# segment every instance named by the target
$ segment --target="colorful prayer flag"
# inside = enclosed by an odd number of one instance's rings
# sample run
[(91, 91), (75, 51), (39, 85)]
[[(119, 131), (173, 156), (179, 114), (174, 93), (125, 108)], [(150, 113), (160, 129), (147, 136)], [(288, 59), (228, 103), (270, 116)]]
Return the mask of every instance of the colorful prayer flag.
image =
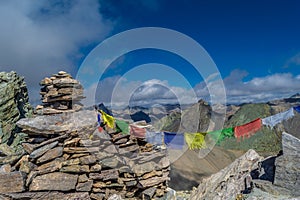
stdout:
[(130, 134), (135, 137), (138, 138), (145, 138), (146, 136), (146, 130), (145, 128), (141, 128), (136, 126), (132, 124), (129, 125), (130, 129)]
[(297, 106), (295, 107), (292, 108), (299, 113), (300, 113), (300, 106)]
[(240, 126), (236, 126), (234, 129), (234, 134), (236, 138), (244, 137), (247, 136), (249, 137), (260, 129), (262, 124), (262, 120), (259, 118), (258, 118), (246, 124)]
[(100, 112), (101, 112), (104, 123), (109, 127), (113, 129), (115, 124), (115, 122), (114, 117), (111, 116), (105, 113), (104, 111), (100, 110)]
[(129, 124), (125, 121), (117, 119), (115, 121), (117, 130), (123, 133), (124, 134), (129, 134)]
[(158, 146), (162, 145), (163, 135), (162, 133), (158, 132), (152, 132), (147, 130), (146, 133), (146, 141), (151, 144), (156, 145), (160, 145)]
[(267, 125), (265, 126), (270, 126), (272, 128), (279, 123), (281, 123), (281, 122), (290, 118), (294, 116), (293, 108), (290, 108), (289, 110), (273, 115), (262, 119), (262, 124)]
[(180, 133), (174, 133), (168, 132), (164, 132), (164, 142), (167, 146), (168, 147), (172, 149), (182, 149), (184, 145), (184, 134)]
[(207, 133), (218, 143), (222, 142), (225, 138), (229, 138), (234, 137), (234, 128), (230, 127), (231, 128), (226, 128), (221, 130), (217, 130), (212, 132)]
[(187, 144), (189, 148), (189, 149), (193, 150), (195, 149), (199, 149), (206, 148), (205, 137), (205, 135), (208, 133), (184, 133), (184, 137), (185, 141)]

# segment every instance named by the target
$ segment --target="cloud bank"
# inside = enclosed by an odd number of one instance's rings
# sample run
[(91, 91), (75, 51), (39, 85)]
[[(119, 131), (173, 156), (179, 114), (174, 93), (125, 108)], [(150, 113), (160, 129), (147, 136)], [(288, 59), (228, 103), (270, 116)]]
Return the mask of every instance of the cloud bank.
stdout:
[[(171, 103), (189, 104), (197, 102), (200, 99), (205, 99), (206, 101), (210, 101), (210, 96), (219, 94), (209, 94), (205, 82), (201, 82), (193, 88), (189, 89), (170, 85), (167, 81), (152, 79), (144, 82), (138, 81), (130, 81), (119, 76), (107, 78), (99, 82), (98, 91), (96, 98), (96, 102), (103, 102), (110, 106), (123, 107), (137, 105), (152, 106), (150, 105)], [(300, 75), (294, 76), (290, 73), (279, 73), (262, 77), (257, 77), (248, 81), (244, 81), (248, 74), (246, 71), (234, 70), (228, 77), (224, 78), (223, 82), (225, 86), (227, 99), (227, 104), (237, 104), (253, 102), (265, 102), (275, 99), (286, 98), (300, 91)], [(88, 99), (95, 99), (95, 94), (89, 94), (90, 98)], [(215, 81), (215, 86), (218, 87), (219, 83)], [(93, 87), (97, 87), (96, 83)], [(88, 94), (89, 89), (87, 89)]]
[(31, 93), (30, 97), (33, 102), (38, 99), (39, 81), (43, 78), (61, 70), (65, 70), (75, 75), (78, 62), (84, 56), (82, 49), (99, 42), (107, 36), (112, 27), (110, 21), (105, 20), (99, 12), (100, 6), (99, 1), (89, 0), (59, 1), (60, 0), (44, 1), (22, 1), (12, 0), (10, 1), (0, 1), (0, 22), (1, 26), (0, 37), (0, 71), (8, 71), (13, 70), (26, 77), (26, 81)]

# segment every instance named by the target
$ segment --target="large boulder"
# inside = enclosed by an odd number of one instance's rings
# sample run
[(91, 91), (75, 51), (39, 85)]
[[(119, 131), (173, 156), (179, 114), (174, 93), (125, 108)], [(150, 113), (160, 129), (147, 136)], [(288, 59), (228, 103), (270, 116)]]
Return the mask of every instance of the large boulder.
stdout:
[(21, 118), (27, 117), (32, 111), (30, 104), (28, 102), (28, 94), (26, 84), (23, 77), (19, 77), (17, 73), (12, 71), (8, 73), (6, 72), (0, 72), (0, 143), (6, 143), (11, 144), (14, 140), (14, 133), (17, 131), (15, 123)]
[(202, 180), (199, 185), (197, 190), (193, 191), (190, 198), (191, 200), (206, 199), (223, 200), (232, 199), (236, 198), (236, 195), (246, 191), (251, 187), (251, 178), (250, 173), (258, 166), (258, 162), (260, 162), (263, 158), (257, 154), (254, 150), (250, 150), (244, 154), (244, 155), (237, 159), (231, 164), (227, 167), (215, 174), (214, 174), (209, 177)]
[(300, 174), (300, 140), (297, 138), (289, 134), (284, 132), (282, 135), (282, 145), (283, 155), (280, 156), (276, 158), (275, 164), (276, 168), (275, 173), (274, 185), (282, 187), (288, 189), (291, 193), (291, 195), (300, 196), (300, 178), (299, 180)]

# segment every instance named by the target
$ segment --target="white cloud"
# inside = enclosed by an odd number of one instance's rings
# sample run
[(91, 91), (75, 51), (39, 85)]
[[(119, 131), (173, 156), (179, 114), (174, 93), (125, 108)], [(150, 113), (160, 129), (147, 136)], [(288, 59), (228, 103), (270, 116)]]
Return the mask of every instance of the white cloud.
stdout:
[[(200, 98), (210, 101), (213, 95), (217, 97), (224, 93), (220, 90), (214, 89), (215, 94), (210, 94), (204, 82), (200, 83), (192, 89), (187, 89), (182, 87), (172, 86), (166, 81), (154, 79), (149, 80), (144, 82), (140, 81), (131, 81), (119, 76), (107, 78), (99, 82), (98, 92), (96, 96), (98, 98), (97, 102), (103, 102), (107, 105), (121, 107), (132, 106), (134, 105), (149, 106), (156, 104), (178, 103), (183, 104), (195, 103)], [(231, 103), (238, 104), (252, 102), (264, 102), (275, 99), (288, 97), (300, 91), (300, 76), (294, 76), (289, 73), (275, 74), (263, 77), (256, 77), (248, 81), (242, 81), (248, 74), (246, 71), (234, 70), (229, 76), (225, 78), (223, 82), (225, 86), (227, 99), (227, 103)], [(211, 86), (209, 87), (220, 87), (220, 81), (213, 82), (210, 82)], [(95, 95), (93, 94), (91, 99), (94, 99)], [(97, 87), (96, 83), (95, 85), (91, 87)], [(89, 89), (87, 89), (88, 94)], [(91, 102), (92, 104), (96, 102)]]
[[(288, 97), (291, 95), (300, 91), (300, 81), (299, 76), (294, 76), (290, 73), (279, 73), (270, 75), (263, 77), (256, 77), (247, 82), (242, 80), (249, 74), (245, 71), (233, 70), (229, 76), (224, 79), (224, 83), (226, 91), (227, 99), (227, 103), (237, 103), (237, 104), (249, 102), (263, 102), (268, 101), (273, 99), (284, 98)], [(203, 82), (198, 84), (195, 88), (199, 97), (207, 98), (209, 94), (206, 87)]]
[(36, 101), (38, 93), (36, 93), (39, 87), (38, 83), (43, 78), (61, 70), (65, 70), (74, 74), (77, 66), (74, 66), (83, 55), (81, 52), (81, 48), (101, 41), (109, 32), (111, 28), (110, 22), (104, 20), (99, 11), (100, 4), (96, 0), (52, 1), (0, 1), (0, 24), (1, 28), (0, 35), (0, 71), (6, 71), (15, 70), (21, 75), (26, 77), (26, 81), (29, 88), (31, 100)]
[(139, 105), (147, 106), (157, 104), (177, 103), (184, 104), (189, 103), (193, 103), (197, 102), (197, 99), (193, 89), (188, 90), (184, 88), (178, 87), (170, 86), (168, 82), (160, 80), (154, 79), (149, 80), (144, 82), (140, 81), (130, 81), (125, 78), (118, 76), (113, 77), (107, 78), (99, 82), (97, 94), (91, 94), (90, 90), (91, 92), (98, 85), (96, 84), (87, 89), (86, 90), (85, 94), (90, 97), (85, 100), (85, 105), (91, 105), (96, 104), (94, 100), (96, 96), (96, 103), (104, 102), (106, 105), (120, 107)]
[(288, 59), (284, 66), (284, 68), (287, 68), (294, 65), (300, 65), (300, 51), (299, 53)]

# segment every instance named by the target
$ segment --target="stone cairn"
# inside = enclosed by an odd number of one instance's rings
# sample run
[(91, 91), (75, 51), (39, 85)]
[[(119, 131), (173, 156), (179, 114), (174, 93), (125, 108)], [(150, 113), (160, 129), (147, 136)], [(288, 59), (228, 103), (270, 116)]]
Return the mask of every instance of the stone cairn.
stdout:
[[(138, 140), (115, 130), (107, 129), (107, 131), (99, 132), (97, 128), (97, 119), (95, 111), (87, 110), (81, 110), (77, 112), (67, 112), (56, 114), (39, 115), (32, 118), (25, 118), (18, 121), (17, 125), (29, 136), (22, 145), (26, 152), (25, 154), (21, 155), (16, 159), (0, 163), (0, 199), (93, 199), (98, 200), (111, 198), (115, 195), (119, 195), (119, 199), (147, 199), (163, 197), (166, 193), (169, 179), (170, 162), (166, 155), (165, 150), (158, 150), (151, 145), (142, 140)], [(55, 102), (51, 102), (53, 106)]]
[(71, 75), (63, 71), (61, 71), (56, 74), (52, 75), (50, 78), (46, 77), (39, 83), (42, 87), (40, 92), (43, 105), (37, 106), (36, 110), (38, 114), (56, 114), (64, 112), (81, 110), (82, 104), (78, 103), (84, 98), (83, 93), (83, 88), (81, 84), (77, 80), (73, 79)]

